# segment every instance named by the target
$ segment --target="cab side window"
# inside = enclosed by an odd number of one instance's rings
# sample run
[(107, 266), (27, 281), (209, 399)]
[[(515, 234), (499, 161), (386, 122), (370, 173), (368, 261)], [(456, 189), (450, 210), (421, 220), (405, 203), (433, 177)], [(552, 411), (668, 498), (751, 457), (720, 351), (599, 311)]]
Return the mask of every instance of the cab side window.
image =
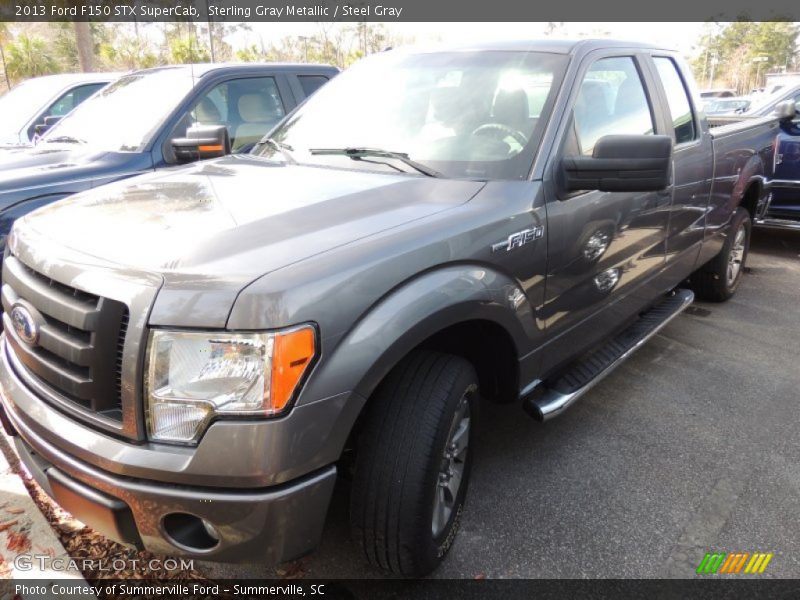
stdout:
[(236, 79), (220, 83), (198, 99), (176, 129), (172, 137), (180, 137), (184, 135), (187, 128), (192, 125), (224, 125), (229, 130), (232, 152), (247, 152), (267, 133), (278, 123), (285, 114), (285, 109), (275, 79), (270, 77)]
[(51, 105), (44, 117), (56, 116), (61, 117), (67, 114), (99, 90), (108, 85), (102, 82), (97, 84), (88, 84), (74, 88), (59, 98), (55, 103)]
[(672, 59), (664, 57), (654, 57), (654, 61), (665, 92), (673, 123), (675, 144), (679, 144), (693, 141), (696, 137), (696, 133), (694, 117), (686, 88)]
[(591, 155), (598, 140), (605, 135), (646, 134), (654, 134), (654, 126), (652, 113), (641, 78), (632, 57), (609, 57), (597, 61), (592, 65), (583, 78), (574, 108), (574, 124), (579, 154)]
[(62, 117), (66, 115), (88, 98), (107, 85), (106, 83), (98, 83), (96, 84), (88, 84), (76, 87), (70, 90), (57, 99), (28, 130), (28, 137), (33, 139), (36, 134), (36, 126), (44, 124), (47, 117)]

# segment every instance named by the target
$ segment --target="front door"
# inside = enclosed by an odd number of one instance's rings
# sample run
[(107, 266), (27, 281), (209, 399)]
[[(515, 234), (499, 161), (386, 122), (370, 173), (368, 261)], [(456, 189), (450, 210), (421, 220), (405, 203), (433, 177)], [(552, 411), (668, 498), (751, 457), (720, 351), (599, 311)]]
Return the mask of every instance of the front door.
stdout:
[(671, 192), (611, 192), (589, 191), (566, 194), (559, 187), (559, 165), (565, 156), (592, 155), (595, 144), (602, 136), (618, 134), (652, 134), (663, 131), (663, 125), (655, 120), (654, 101), (643, 56), (621, 55), (590, 58), (572, 93), (572, 108), (546, 185), (549, 240), (545, 305), (540, 316), (548, 330), (549, 345), (544, 354), (544, 372), (549, 371), (604, 337), (657, 295), (650, 280), (663, 269)]

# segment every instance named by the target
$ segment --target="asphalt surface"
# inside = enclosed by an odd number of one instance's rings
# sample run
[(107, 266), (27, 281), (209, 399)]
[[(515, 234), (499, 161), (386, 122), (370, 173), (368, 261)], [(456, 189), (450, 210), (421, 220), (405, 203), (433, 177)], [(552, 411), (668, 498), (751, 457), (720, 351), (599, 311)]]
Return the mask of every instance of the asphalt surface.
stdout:
[[(434, 576), (448, 578), (691, 577), (706, 551), (773, 552), (774, 557), (762, 577), (800, 577), (800, 295), (800, 233), (756, 231), (748, 260), (749, 270), (735, 298), (724, 304), (697, 303), (677, 318), (565, 414), (543, 425), (532, 420), (517, 406), (484, 406), (476, 442), (477, 455), (461, 530), (446, 561)], [(347, 485), (341, 484), (336, 491), (320, 549), (301, 563), (301, 570), (310, 578), (380, 577), (384, 574), (369, 567), (347, 534)], [(274, 568), (202, 563), (199, 569), (211, 577), (275, 577)]]

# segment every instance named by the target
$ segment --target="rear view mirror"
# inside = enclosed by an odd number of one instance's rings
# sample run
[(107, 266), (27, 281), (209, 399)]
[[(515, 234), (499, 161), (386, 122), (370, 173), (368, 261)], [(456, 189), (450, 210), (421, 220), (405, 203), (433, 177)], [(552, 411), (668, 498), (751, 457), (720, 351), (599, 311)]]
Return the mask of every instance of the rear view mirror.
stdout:
[(35, 128), (35, 133), (37, 137), (40, 137), (50, 129), (63, 118), (59, 116), (49, 116), (44, 118), (44, 122), (36, 125)]
[(666, 188), (669, 184), (672, 155), (672, 138), (664, 135), (609, 135), (599, 139), (594, 148), (592, 157), (576, 156), (565, 157), (562, 162), (564, 184), (567, 191), (592, 190), (615, 192), (657, 191)]
[(187, 129), (186, 137), (172, 139), (171, 143), (176, 159), (180, 162), (188, 162), (224, 156), (231, 153), (231, 144), (227, 126), (211, 126), (195, 125)]
[(793, 120), (796, 115), (796, 105), (794, 100), (788, 100), (778, 103), (776, 106), (774, 114), (780, 121), (787, 120)]

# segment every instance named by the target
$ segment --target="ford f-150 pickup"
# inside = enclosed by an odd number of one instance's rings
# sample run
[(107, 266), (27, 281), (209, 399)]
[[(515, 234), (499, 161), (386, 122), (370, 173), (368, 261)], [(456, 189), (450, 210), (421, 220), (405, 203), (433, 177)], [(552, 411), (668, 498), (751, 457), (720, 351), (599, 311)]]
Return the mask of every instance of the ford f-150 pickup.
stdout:
[(247, 155), (233, 155), (108, 185), (37, 210), (14, 224), (1, 273), (4, 332), (0, 352), (3, 417), (23, 461), (48, 493), (77, 517), (114, 539), (155, 551), (222, 561), (281, 561), (309, 553), (319, 541), (337, 474), (351, 479), (351, 530), (371, 564), (412, 577), (434, 570), (449, 550), (464, 515), (479, 400), (516, 403), (537, 420), (556, 417), (698, 297), (716, 301), (728, 299), (742, 282), (753, 217), (768, 193), (778, 119), (770, 117), (708, 131), (687, 69), (675, 53), (641, 44), (605, 41), (523, 42), (430, 51), (396, 50), (372, 56), (340, 75), (291, 114)]

